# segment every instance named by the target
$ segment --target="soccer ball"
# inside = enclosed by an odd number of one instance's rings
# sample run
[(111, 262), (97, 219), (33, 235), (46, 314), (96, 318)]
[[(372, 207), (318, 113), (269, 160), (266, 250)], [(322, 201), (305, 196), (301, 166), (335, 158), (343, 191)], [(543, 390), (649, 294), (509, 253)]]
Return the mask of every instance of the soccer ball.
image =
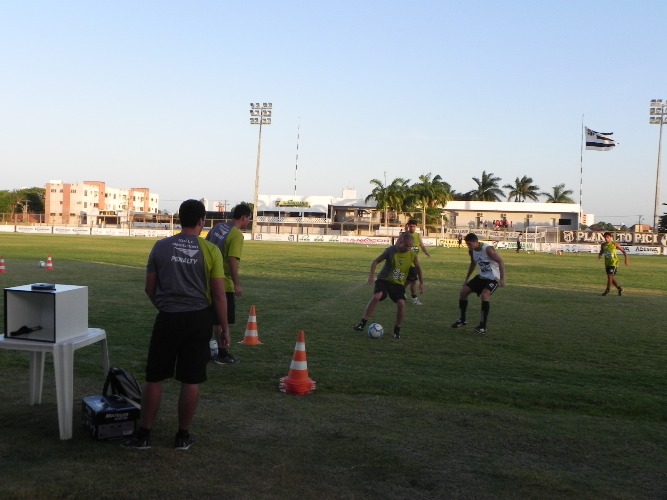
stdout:
[(213, 340), (210, 340), (209, 344), (210, 352), (210, 356), (211, 360), (215, 359), (217, 357), (218, 353), (218, 346), (217, 342), (214, 338)]
[(368, 330), (368, 336), (371, 338), (379, 338), (383, 336), (384, 334), (384, 330), (382, 326), (377, 323), (373, 323), (369, 325)]
[(42, 268), (44, 268), (46, 264), (45, 263), (44, 261), (40, 261), (39, 263), (39, 267)]

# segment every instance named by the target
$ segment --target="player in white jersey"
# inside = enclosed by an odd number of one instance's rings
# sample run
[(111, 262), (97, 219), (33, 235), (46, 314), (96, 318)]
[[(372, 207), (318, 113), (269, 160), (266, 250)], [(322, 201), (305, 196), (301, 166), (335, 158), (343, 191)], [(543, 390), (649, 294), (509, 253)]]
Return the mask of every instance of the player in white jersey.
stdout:
[[(469, 251), (470, 261), (468, 271), (459, 295), (459, 301), (460, 317), (452, 324), (452, 328), (460, 328), (466, 325), (466, 312), (468, 304), (468, 297), (472, 292), (481, 298), (481, 315), (480, 324), (473, 330), (483, 335), (487, 332), (487, 321), (490, 308), (490, 299), (496, 288), (505, 286), (505, 275), (504, 262), (492, 246), (479, 241), (477, 235), (470, 232), (464, 239)], [(476, 266), (479, 266), (480, 272), (473, 279), (468, 281)]]

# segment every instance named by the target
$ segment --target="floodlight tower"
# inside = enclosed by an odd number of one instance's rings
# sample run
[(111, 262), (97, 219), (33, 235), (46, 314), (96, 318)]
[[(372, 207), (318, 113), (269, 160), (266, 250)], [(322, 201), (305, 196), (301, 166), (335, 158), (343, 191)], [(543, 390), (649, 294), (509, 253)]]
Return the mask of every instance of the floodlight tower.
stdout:
[(272, 111), (272, 103), (250, 103), (250, 125), (259, 125), (259, 132), (257, 154), (255, 183), (253, 209), (253, 233), (256, 232), (255, 229), (257, 223), (257, 214), (259, 187), (260, 166), (262, 125), (271, 125)]
[(662, 99), (652, 99), (650, 105), (650, 124), (657, 124), (660, 126), (659, 131), (658, 156), (657, 163), (656, 184), (655, 193), (654, 218), (654, 231), (658, 233), (659, 223), (660, 191), (661, 159), (662, 125), (667, 123), (667, 99), (664, 103)]

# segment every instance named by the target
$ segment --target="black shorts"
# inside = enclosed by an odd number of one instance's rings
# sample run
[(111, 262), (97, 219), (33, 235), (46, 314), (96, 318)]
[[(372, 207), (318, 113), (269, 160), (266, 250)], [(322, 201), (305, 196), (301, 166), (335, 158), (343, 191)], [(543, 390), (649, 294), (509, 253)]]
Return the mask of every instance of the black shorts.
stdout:
[(414, 267), (410, 267), (408, 274), (407, 279), (408, 282), (417, 281), (418, 279), (418, 274), (416, 268), (417, 267), (412, 266)]
[(210, 356), (209, 344), (213, 320), (211, 309), (207, 308), (202, 310), (189, 312), (177, 313), (158, 312), (152, 331), (146, 367), (146, 382), (158, 382), (175, 376), (176, 380), (189, 384), (198, 384), (207, 380), (206, 370)]
[(403, 285), (393, 283), (383, 279), (378, 279), (375, 283), (374, 293), (382, 293), (381, 301), (386, 299), (388, 295), (392, 301), (396, 303), (400, 300), (406, 300), (405, 286)]
[[(228, 324), (231, 325), (235, 324), (235, 296), (234, 292), (226, 292), (227, 306), (227, 314)], [(220, 321), (214, 307), (213, 310), (213, 325), (221, 325)]]
[(490, 290), (491, 294), (493, 294), (498, 286), (498, 281), (484, 278), (479, 275), (477, 275), (465, 285), (469, 288), (478, 296), (486, 289)]
[(617, 274), (618, 268), (617, 266), (605, 266), (606, 272), (607, 275), (611, 275), (613, 276)]

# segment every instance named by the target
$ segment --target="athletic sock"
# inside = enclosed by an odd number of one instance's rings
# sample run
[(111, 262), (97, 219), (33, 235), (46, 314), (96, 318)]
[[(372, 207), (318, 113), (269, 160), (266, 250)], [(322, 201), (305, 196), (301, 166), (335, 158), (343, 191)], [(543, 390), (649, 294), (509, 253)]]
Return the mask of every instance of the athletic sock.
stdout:
[(368, 320), (362, 318), (360, 321), (360, 324), (363, 326), (361, 327), (365, 327), (365, 324), (366, 326)]
[(480, 325), (482, 328), (486, 328), (486, 325), (490, 308), (490, 303), (487, 301), (482, 301), (481, 306), (482, 313), (481, 316), (481, 321)]
[(468, 299), (459, 299), (460, 319), (463, 321), (467, 320), (466, 319), (466, 312), (468, 303)]
[(394, 328), (394, 334), (400, 334), (401, 327), (395, 325)]
[(141, 439), (146, 438), (144, 439), (149, 439), (151, 430), (140, 426), (136, 432), (136, 436)]

